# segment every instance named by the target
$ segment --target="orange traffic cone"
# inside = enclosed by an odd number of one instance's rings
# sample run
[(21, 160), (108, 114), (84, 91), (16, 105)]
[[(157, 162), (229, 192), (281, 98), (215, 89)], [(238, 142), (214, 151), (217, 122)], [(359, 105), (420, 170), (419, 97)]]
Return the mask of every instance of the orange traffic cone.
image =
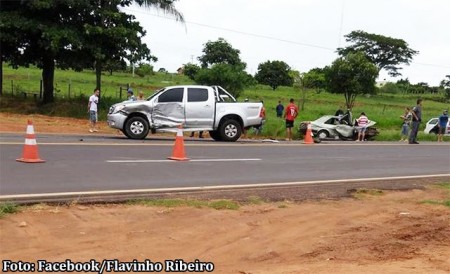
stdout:
[(303, 143), (306, 144), (314, 144), (314, 141), (312, 137), (312, 132), (311, 123), (308, 123), (307, 126), (307, 128)]
[(32, 121), (28, 120), (28, 123), (26, 131), (25, 144), (23, 148), (23, 154), (22, 158), (18, 159), (16, 159), (16, 161), (28, 163), (42, 163), (46, 161), (41, 159), (40, 159), (38, 155), (38, 149)]
[(179, 161), (187, 161), (190, 159), (185, 156), (184, 142), (183, 135), (182, 126), (180, 125), (177, 130), (177, 133), (175, 142), (173, 150), (172, 155), (171, 157), (168, 157), (168, 159)]

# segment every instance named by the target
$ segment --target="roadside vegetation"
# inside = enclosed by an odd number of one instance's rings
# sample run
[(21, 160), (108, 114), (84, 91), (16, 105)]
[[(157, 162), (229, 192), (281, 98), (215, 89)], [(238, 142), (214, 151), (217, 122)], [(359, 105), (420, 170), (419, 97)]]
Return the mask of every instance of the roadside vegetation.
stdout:
[(177, 207), (185, 207), (206, 208), (210, 208), (218, 210), (235, 210), (239, 209), (240, 205), (236, 202), (231, 200), (216, 200), (210, 201), (187, 199), (140, 199), (136, 200), (132, 200), (127, 203), (133, 205), (139, 205), (172, 208)]
[[(75, 72), (70, 70), (56, 70), (55, 76), (56, 96), (54, 103), (41, 105), (39, 99), (27, 94), (25, 99), (24, 93), (34, 93), (39, 94), (40, 70), (34, 67), (14, 69), (4, 65), (3, 96), (0, 96), (0, 111), (23, 114), (39, 114), (87, 119), (86, 109), (88, 97), (92, 94), (96, 79), (94, 71)], [(301, 109), (296, 124), (300, 121), (312, 121), (323, 115), (333, 115), (340, 106), (345, 107), (344, 95), (328, 93), (320, 89), (300, 89), (296, 87), (278, 87), (275, 91), (271, 86), (257, 84), (243, 90), (238, 100), (263, 101), (266, 109), (267, 119), (260, 136), (254, 136), (253, 131), (249, 131), (248, 136), (254, 138), (283, 138), (285, 134), (284, 120), (276, 117), (275, 108), (279, 100), (286, 106), (290, 98), (294, 98)], [(423, 122), (420, 129), (419, 140), (435, 140), (437, 136), (424, 134), (423, 130), (426, 122), (431, 118), (439, 116), (443, 110), (449, 108), (449, 103), (443, 99), (445, 95), (441, 92), (420, 94), (395, 92), (390, 89), (379, 88), (375, 94), (361, 95), (355, 103), (353, 110), (354, 117), (363, 111), (368, 115), (369, 119), (377, 122), (376, 126), (381, 133), (375, 138), (380, 141), (395, 140), (400, 139), (401, 121), (399, 116), (403, 114), (404, 108), (414, 106), (418, 97), (423, 98)], [(162, 72), (155, 72), (150, 75), (132, 77), (131, 72), (114, 72), (111, 76), (108, 72), (103, 77), (103, 86), (100, 103), (100, 120), (105, 120), (109, 108), (112, 104), (125, 100), (127, 87), (132, 88), (135, 92), (142, 91), (148, 96), (158, 89), (165, 86), (185, 84), (194, 84), (192, 80), (185, 75)]]
[(450, 183), (448, 182), (444, 182), (446, 183), (442, 183), (435, 185), (435, 187), (441, 189), (446, 192), (447, 196), (447, 198), (442, 200), (424, 200), (420, 202), (424, 204), (437, 205), (442, 205), (450, 208)]
[(12, 214), (20, 211), (20, 207), (16, 204), (11, 202), (3, 202), (5, 203), (0, 203), (0, 218), (1, 218), (8, 214)]

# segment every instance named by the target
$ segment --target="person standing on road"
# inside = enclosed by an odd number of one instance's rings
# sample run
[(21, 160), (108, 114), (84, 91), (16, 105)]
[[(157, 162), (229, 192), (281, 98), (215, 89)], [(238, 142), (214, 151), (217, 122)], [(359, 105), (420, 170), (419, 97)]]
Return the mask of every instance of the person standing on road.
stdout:
[(98, 106), (100, 90), (97, 88), (95, 89), (94, 90), (94, 94), (90, 96), (88, 104), (88, 111), (90, 118), (90, 127), (89, 132), (98, 132), (98, 130), (96, 127), (96, 126), (98, 119)]
[[(199, 135), (198, 133), (199, 138), (203, 138), (203, 131), (198, 131)], [(194, 137), (195, 131), (192, 131), (190, 135), (190, 137)]]
[(363, 112), (362, 112), (359, 118), (356, 120), (358, 125), (358, 139), (355, 141), (364, 141), (366, 129), (369, 122), (369, 121), (365, 113)]
[(254, 128), (254, 131), (255, 135), (260, 135), (262, 133), (263, 125), (265, 124), (266, 118), (266, 111), (265, 109), (263, 100), (259, 101), (263, 104), (260, 112), (260, 116), (262, 119), (262, 124), (259, 126)]
[(286, 141), (291, 141), (292, 139), (292, 129), (294, 126), (294, 122), (295, 118), (298, 116), (299, 109), (298, 108), (294, 103), (294, 99), (292, 98), (291, 97), (290, 102), (286, 108), (286, 110), (284, 116), (286, 123), (287, 136)]
[(401, 137), (400, 141), (404, 141), (404, 142), (408, 141), (408, 135), (412, 116), (411, 111), (409, 107), (406, 107), (405, 110), (404, 114), (399, 117), (403, 120), (402, 126)]
[(443, 136), (445, 133), (449, 119), (447, 110), (444, 110), (442, 115), (439, 117), (438, 128), (438, 142), (442, 142), (443, 140)]
[(278, 118), (282, 118), (284, 109), (284, 107), (283, 105), (280, 100), (278, 104), (276, 107), (276, 113)]
[(418, 99), (417, 101), (417, 105), (413, 108), (411, 112), (412, 116), (411, 130), (408, 141), (409, 141), (409, 144), (419, 144), (417, 141), (417, 136), (419, 128), (422, 119), (422, 99)]

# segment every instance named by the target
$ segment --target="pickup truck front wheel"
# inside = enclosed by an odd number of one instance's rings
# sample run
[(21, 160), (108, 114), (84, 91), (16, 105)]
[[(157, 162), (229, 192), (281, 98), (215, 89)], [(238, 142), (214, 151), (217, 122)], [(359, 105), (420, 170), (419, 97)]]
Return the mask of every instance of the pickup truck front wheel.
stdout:
[(125, 134), (128, 138), (135, 139), (144, 139), (148, 134), (149, 130), (149, 126), (147, 122), (144, 118), (137, 116), (136, 116), (129, 119), (128, 119), (125, 125)]
[(234, 142), (240, 138), (242, 131), (241, 125), (236, 121), (231, 119), (223, 122), (220, 128), (220, 134), (222, 141)]

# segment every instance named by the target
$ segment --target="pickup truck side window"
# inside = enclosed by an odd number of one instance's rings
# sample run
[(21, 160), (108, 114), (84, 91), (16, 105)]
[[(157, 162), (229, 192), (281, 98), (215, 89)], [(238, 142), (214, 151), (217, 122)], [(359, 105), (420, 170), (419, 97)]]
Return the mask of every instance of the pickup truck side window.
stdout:
[(167, 90), (158, 97), (158, 101), (159, 103), (176, 102), (182, 102), (183, 100), (183, 98), (184, 88), (175, 88)]
[(208, 100), (208, 91), (207, 89), (197, 88), (188, 88), (188, 102), (204, 102)]

